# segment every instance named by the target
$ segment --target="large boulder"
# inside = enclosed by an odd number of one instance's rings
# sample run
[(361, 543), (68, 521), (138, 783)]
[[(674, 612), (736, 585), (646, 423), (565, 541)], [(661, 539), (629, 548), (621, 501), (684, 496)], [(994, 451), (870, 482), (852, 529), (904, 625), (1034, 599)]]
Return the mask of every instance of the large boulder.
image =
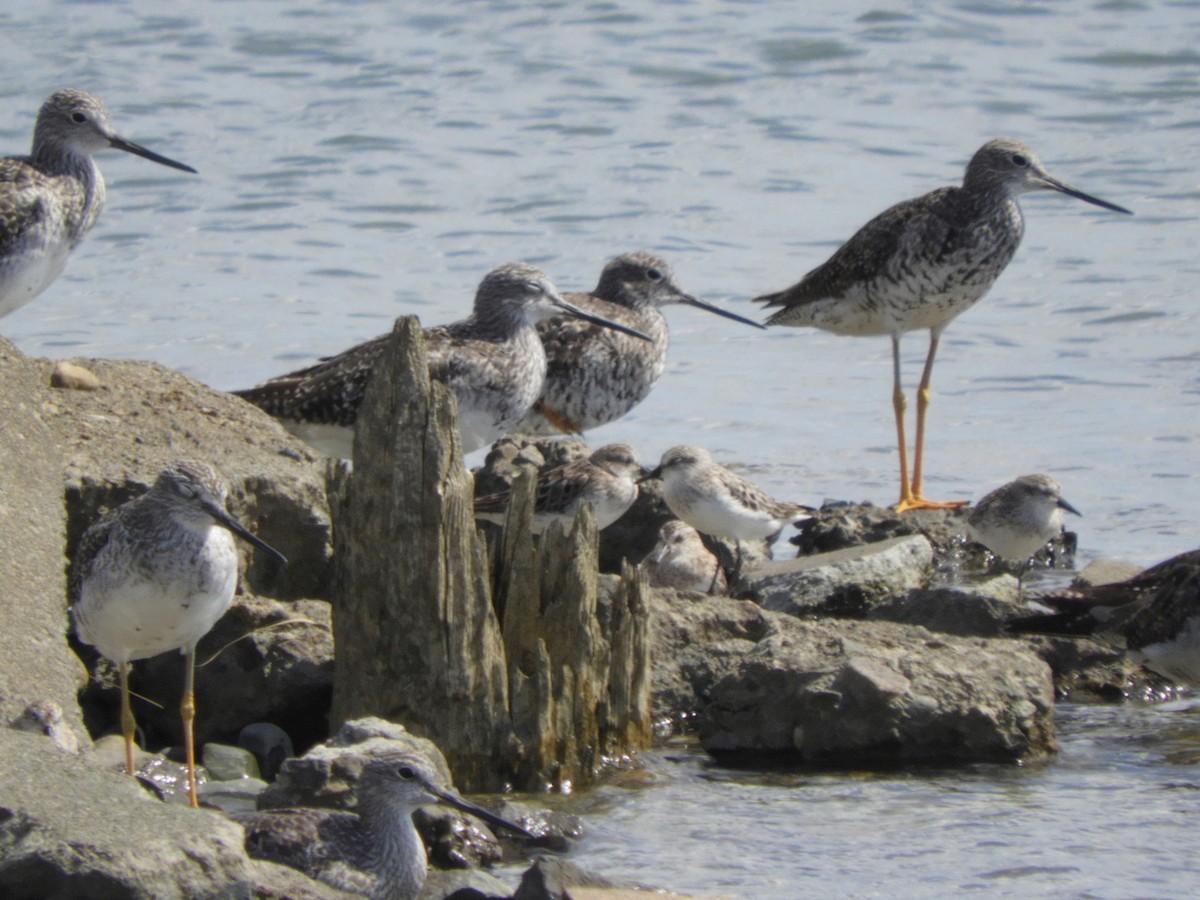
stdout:
[(1054, 751), (1053, 718), (1054, 687), (1048, 665), (1016, 641), (976, 639), (934, 634), (921, 627), (848, 620), (810, 621), (775, 615), (774, 629), (708, 690), (709, 700), (699, 714), (699, 732), (704, 748), (719, 758), (741, 762), (785, 758), (808, 764), (840, 766), (923, 763), (1015, 762), (1043, 756)]

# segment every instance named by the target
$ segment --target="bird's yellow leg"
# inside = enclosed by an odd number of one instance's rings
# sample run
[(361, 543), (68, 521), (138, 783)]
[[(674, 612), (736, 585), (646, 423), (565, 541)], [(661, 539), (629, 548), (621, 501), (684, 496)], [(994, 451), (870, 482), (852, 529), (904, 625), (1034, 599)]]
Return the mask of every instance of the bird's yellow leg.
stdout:
[(952, 501), (940, 502), (927, 500), (923, 495), (923, 460), (926, 417), (931, 397), (930, 385), (932, 368), (939, 342), (939, 337), (937, 331), (931, 331), (930, 345), (917, 395), (916, 426), (916, 439), (914, 451), (914, 462), (912, 482), (912, 493), (907, 503), (898, 504), (896, 508), (899, 512), (915, 509), (954, 509), (965, 505), (967, 501)]
[(135, 737), (136, 724), (131, 710), (128, 680), (129, 664), (126, 660), (118, 664), (120, 695), (120, 721), (125, 747), (126, 774), (131, 776), (135, 774), (133, 746)]
[(899, 511), (912, 497), (909, 480), (905, 428), (904, 422), (907, 404), (902, 388), (900, 369), (899, 335), (892, 335), (892, 342), (894, 378), (893, 389), (893, 401), (899, 456), (900, 478), (900, 499), (896, 507)]
[(185, 664), (184, 687), (181, 705), (181, 716), (186, 764), (189, 806), (196, 809), (199, 805), (197, 789), (193, 726), (195, 715), (194, 680), (194, 665), (195, 647), (189, 647), (185, 652)]

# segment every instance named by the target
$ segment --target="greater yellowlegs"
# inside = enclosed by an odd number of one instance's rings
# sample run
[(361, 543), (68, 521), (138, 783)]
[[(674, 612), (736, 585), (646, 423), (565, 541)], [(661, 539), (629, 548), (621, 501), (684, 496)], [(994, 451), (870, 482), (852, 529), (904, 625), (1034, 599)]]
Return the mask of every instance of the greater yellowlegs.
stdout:
[(421, 806), (442, 802), (496, 827), (502, 827), (526, 837), (535, 837), (529, 831), (457, 796), (424, 758), (408, 750), (385, 750), (365, 763), (357, 788), (356, 813), (310, 808), (271, 810), (235, 815), (246, 831), (245, 848), (251, 856), (287, 865), (341, 890), (394, 900), (415, 900), (429, 871), (426, 851), (411, 815)]
[(516, 433), (546, 435), (562, 433), (581, 433), (622, 417), (647, 396), (665, 370), (669, 338), (668, 325), (659, 308), (672, 303), (690, 305), (761, 329), (763, 325), (705, 302), (680, 289), (670, 266), (662, 259), (646, 252), (629, 252), (607, 262), (593, 292), (566, 294), (567, 300), (597, 315), (650, 336), (648, 343), (582, 321), (562, 318), (546, 320), (537, 325), (547, 356), (547, 372), (541, 395), (523, 419), (511, 430)]
[[(527, 263), (513, 263), (496, 268), (485, 276), (477, 291), (471, 317), (449, 325), (425, 329), (430, 377), (444, 384), (455, 394), (464, 453), (487, 446), (509, 431), (538, 398), (546, 373), (546, 356), (534, 324), (542, 318), (565, 314), (648, 341), (649, 336), (591, 314), (563, 299), (543, 272)], [(353, 446), (353, 428), (367, 381), (389, 338), (385, 335), (354, 347), (313, 366), (269, 380), (253, 388), (233, 392), (281, 420), (285, 427), (325, 454), (350, 459)]]
[[(898, 441), (901, 483), (898, 511), (916, 508), (952, 508), (965, 502), (935, 503), (922, 496), (925, 417), (930, 400), (929, 383), (940, 336), (951, 320), (983, 297), (1013, 257), (1023, 235), (1024, 221), (1017, 197), (1030, 191), (1053, 190), (1118, 213), (1130, 211), (1076, 190), (1051, 176), (1027, 144), (1012, 139), (994, 139), (984, 144), (969, 161), (961, 187), (945, 187), (895, 205), (867, 223), (829, 259), (787, 290), (755, 298), (769, 307), (782, 307), (767, 319), (769, 325), (811, 326), (846, 335), (889, 335), (893, 346), (893, 403)], [(900, 375), (900, 335), (917, 329), (930, 329), (930, 343), (917, 395), (916, 437), (911, 482), (908, 468), (904, 421), (906, 406)]]
[(106, 200), (105, 182), (91, 155), (105, 148), (119, 149), (180, 170), (195, 173), (193, 168), (155, 153), (115, 134), (108, 111), (100, 99), (83, 91), (66, 89), (55, 92), (44, 102), (37, 117), (30, 156), (0, 158), (0, 318), (34, 299), (61, 274), (72, 251), (94, 225)]
[(740, 546), (742, 540), (765, 539), (772, 544), (785, 527), (808, 518), (813, 511), (810, 507), (778, 501), (744, 478), (715, 462), (708, 451), (698, 447), (682, 445), (668, 449), (662, 456), (659, 466), (646, 477), (663, 479), (663, 499), (673, 514), (703, 534), (736, 540)]
[(121, 725), (125, 741), (127, 773), (134, 774), (133, 749), (135, 725), (129, 702), (129, 662), (177, 649), (183, 651), (185, 668), (181, 715), (188, 776), (189, 803), (197, 805), (193, 726), (195, 711), (193, 683), (195, 646), (229, 607), (238, 579), (238, 558), (233, 538), (234, 534), (286, 564), (283, 555), (239, 524), (226, 510), (227, 489), (224, 480), (207, 464), (185, 460), (165, 468), (149, 491), (124, 504), (85, 531), (72, 567), (75, 627), (80, 638), (118, 665), (121, 699)]
[[(544, 530), (552, 521), (561, 521), (569, 526), (581, 504), (586, 501), (592, 505), (597, 530), (603, 529), (617, 520), (632, 506), (638, 495), (637, 479), (644, 473), (635, 452), (628, 444), (614, 443), (599, 448), (587, 457), (542, 473), (537, 480), (533, 528), (536, 533)], [(477, 518), (502, 523), (510, 498), (509, 493), (503, 492), (477, 497), (474, 505)]]

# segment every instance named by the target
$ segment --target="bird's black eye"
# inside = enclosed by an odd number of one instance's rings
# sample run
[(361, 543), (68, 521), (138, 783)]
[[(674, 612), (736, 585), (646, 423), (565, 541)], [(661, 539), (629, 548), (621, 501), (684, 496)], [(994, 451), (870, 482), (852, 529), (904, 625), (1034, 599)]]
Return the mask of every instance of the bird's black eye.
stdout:
[(82, 124), (86, 122), (87, 118), (85, 114), (81, 112), (77, 111), (72, 113), (71, 117), (74, 122), (78, 124)]
[(662, 271), (656, 268), (649, 268), (646, 273), (647, 276), (650, 280), (655, 282), (663, 280), (663, 275)]
[(1029, 160), (1025, 155), (1018, 153), (1014, 153), (1011, 158), (1014, 165), (1023, 168), (1029, 166)]
[(396, 770), (397, 774), (404, 780), (412, 780), (415, 776), (415, 772), (413, 768), (407, 765), (401, 765)]

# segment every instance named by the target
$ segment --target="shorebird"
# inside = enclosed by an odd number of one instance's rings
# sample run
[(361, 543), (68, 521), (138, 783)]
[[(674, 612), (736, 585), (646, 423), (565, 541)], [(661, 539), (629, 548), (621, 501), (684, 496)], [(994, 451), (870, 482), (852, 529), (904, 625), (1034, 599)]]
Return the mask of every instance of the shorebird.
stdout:
[(766, 539), (769, 547), (786, 526), (809, 518), (813, 511), (810, 507), (778, 501), (745, 479), (715, 462), (704, 448), (682, 445), (670, 448), (663, 454), (659, 466), (645, 478), (662, 478), (664, 500), (673, 514), (703, 534), (738, 541), (740, 567), (740, 545), (743, 540)]
[[(539, 475), (536, 486), (535, 507), (532, 523), (535, 534), (543, 531), (554, 521), (560, 521), (569, 527), (583, 501), (591, 503), (598, 531), (618, 520), (635, 501), (638, 495), (637, 479), (644, 473), (635, 452), (628, 444), (614, 443), (599, 448), (587, 457), (547, 471)], [(500, 492), (477, 497), (474, 503), (476, 517), (501, 524), (510, 500), (510, 492)]]
[(426, 760), (409, 750), (387, 750), (365, 763), (357, 789), (357, 805), (355, 813), (309, 808), (270, 810), (233, 816), (246, 829), (245, 847), (250, 856), (287, 865), (340, 890), (393, 900), (412, 900), (417, 897), (429, 871), (426, 850), (412, 819), (415, 809), (438, 801), (526, 837), (535, 837), (523, 828), (461, 798), (449, 788)]
[(181, 709), (190, 805), (197, 806), (193, 727), (195, 704), (193, 687), (195, 646), (229, 607), (237, 583), (238, 563), (234, 534), (286, 564), (283, 555), (243, 527), (226, 510), (227, 487), (223, 479), (207, 464), (187, 460), (164, 468), (149, 491), (124, 504), (85, 531), (72, 568), (73, 610), (77, 635), (118, 666), (121, 700), (121, 724), (125, 742), (127, 774), (134, 774), (133, 749), (135, 725), (129, 702), (129, 662), (177, 649), (185, 655), (184, 684)]
[[(984, 144), (969, 161), (961, 187), (945, 187), (895, 205), (867, 223), (829, 259), (786, 290), (755, 298), (769, 307), (781, 307), (766, 320), (768, 325), (811, 326), (846, 335), (889, 335), (893, 346), (893, 405), (898, 439), (901, 487), (897, 511), (919, 508), (953, 508), (966, 502), (937, 503), (922, 496), (924, 433), (932, 368), (942, 332), (949, 322), (984, 296), (1013, 257), (1023, 235), (1024, 221), (1017, 197), (1030, 191), (1053, 190), (1121, 214), (1131, 211), (1076, 190), (1051, 176), (1029, 146), (1014, 139), (994, 139)], [(911, 482), (909, 475), (904, 423), (906, 406), (900, 375), (900, 335), (917, 329), (929, 329), (930, 343), (917, 395), (916, 436)]]
[(725, 594), (729, 591), (727, 577), (717, 558), (705, 545), (696, 529), (679, 519), (671, 519), (664, 523), (660, 530), (658, 542), (641, 564), (650, 585), (714, 594)]
[(1069, 589), (1039, 596), (1038, 602), (1056, 609), (1055, 613), (1024, 617), (1009, 623), (1010, 631), (1067, 634), (1090, 634), (1098, 632), (1114, 632), (1123, 635), (1135, 661), (1173, 681), (1200, 687), (1200, 550), (1192, 550), (1160, 563), (1124, 581)]
[(1020, 477), (985, 495), (969, 513), (967, 521), (968, 536), (1001, 558), (1022, 563), (1018, 576), (1018, 590), (1035, 554), (1064, 529), (1064, 512), (1081, 515), (1062, 495), (1062, 489), (1058, 482), (1046, 475), (1035, 474)]
[(566, 294), (566, 299), (602, 318), (633, 328), (650, 337), (649, 344), (580, 320), (561, 318), (545, 320), (537, 326), (547, 354), (547, 374), (541, 394), (531, 409), (512, 430), (516, 433), (542, 435), (585, 432), (622, 417), (647, 396), (665, 370), (669, 338), (668, 324), (659, 307), (671, 304), (690, 305), (760, 329), (761, 324), (700, 300), (678, 287), (671, 267), (661, 258), (641, 251), (622, 254), (607, 263), (593, 292)]
[[(513, 263), (498, 267), (486, 275), (477, 289), (472, 316), (453, 324), (425, 329), (430, 377), (445, 384), (458, 398), (458, 422), (465, 454), (489, 445), (510, 430), (538, 398), (546, 374), (546, 355), (534, 325), (543, 318), (564, 314), (647, 341), (651, 338), (623, 325), (592, 315), (563, 299), (545, 274), (529, 264)], [(252, 388), (233, 392), (281, 420), (287, 429), (326, 455), (351, 459), (354, 425), (368, 379), (390, 336), (383, 335), (299, 371), (280, 376)]]
[(30, 156), (0, 158), (0, 318), (33, 300), (61, 274), (71, 253), (95, 224), (106, 198), (105, 182), (91, 155), (107, 147), (122, 150), (161, 164), (195, 174), (195, 169), (160, 155), (117, 135), (103, 101), (85, 92), (70, 89), (57, 91), (44, 102), (37, 116)]

